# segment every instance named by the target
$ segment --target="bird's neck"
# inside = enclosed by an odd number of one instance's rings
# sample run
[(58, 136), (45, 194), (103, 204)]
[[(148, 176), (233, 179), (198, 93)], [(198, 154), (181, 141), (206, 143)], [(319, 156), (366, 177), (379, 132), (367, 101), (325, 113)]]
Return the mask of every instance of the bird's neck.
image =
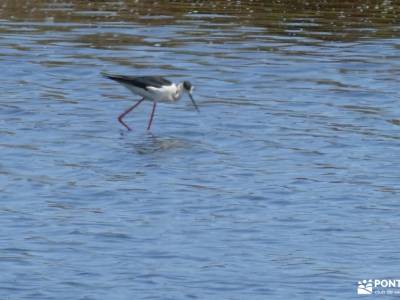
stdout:
[(179, 83), (178, 85), (177, 83), (176, 93), (173, 95), (174, 101), (178, 101), (182, 96), (184, 91), (183, 83)]

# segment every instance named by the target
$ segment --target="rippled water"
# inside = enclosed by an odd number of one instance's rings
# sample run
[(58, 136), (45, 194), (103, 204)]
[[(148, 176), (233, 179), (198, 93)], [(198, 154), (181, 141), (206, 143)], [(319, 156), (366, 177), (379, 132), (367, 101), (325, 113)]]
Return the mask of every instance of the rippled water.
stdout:
[[(390, 1), (379, 3), (363, 1), (300, 4), (294, 1), (264, 3), (256, 1), (177, 2), (72, 1), (11, 1), (4, 1), (0, 14), (0, 155), (1, 229), (0, 240), (0, 299), (7, 299), (303, 299), (357, 299), (356, 286), (358, 280), (374, 278), (398, 278), (399, 183), (400, 139), (399, 79), (400, 69), (399, 6)], [(115, 118), (138, 98), (125, 88), (100, 76), (101, 71), (133, 75), (163, 75), (175, 81), (190, 80), (196, 87), (196, 99), (201, 111), (198, 115), (187, 98), (174, 105), (159, 105), (151, 133), (144, 130), (152, 106), (145, 102), (127, 117), (126, 122), (135, 129), (128, 133)]]

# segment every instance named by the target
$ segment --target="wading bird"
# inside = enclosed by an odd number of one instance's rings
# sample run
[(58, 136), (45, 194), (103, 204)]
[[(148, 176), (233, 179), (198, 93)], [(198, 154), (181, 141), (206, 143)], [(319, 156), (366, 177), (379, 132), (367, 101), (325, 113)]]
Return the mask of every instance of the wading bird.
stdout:
[(129, 130), (131, 129), (123, 120), (124, 117), (145, 100), (153, 101), (153, 106), (150, 118), (148, 123), (147, 130), (151, 127), (157, 103), (159, 102), (170, 103), (178, 101), (184, 93), (188, 94), (196, 110), (199, 111), (198, 107), (192, 96), (193, 88), (192, 84), (188, 81), (184, 81), (180, 83), (176, 84), (160, 76), (134, 76), (114, 75), (103, 73), (104, 76), (121, 84), (127, 88), (132, 92), (142, 97), (139, 101), (119, 115), (118, 121)]

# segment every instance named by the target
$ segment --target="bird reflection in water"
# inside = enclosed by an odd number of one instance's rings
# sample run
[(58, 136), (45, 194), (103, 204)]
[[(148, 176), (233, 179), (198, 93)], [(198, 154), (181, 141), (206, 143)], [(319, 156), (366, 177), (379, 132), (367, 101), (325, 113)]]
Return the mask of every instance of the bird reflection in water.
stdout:
[[(136, 137), (126, 145), (134, 148), (136, 153), (144, 155), (153, 153), (158, 152), (162, 152), (180, 148), (185, 148), (189, 147), (189, 141), (181, 138), (175, 137), (158, 137), (150, 132), (142, 134), (142, 138), (138, 138)], [(121, 132), (121, 136), (125, 136), (126, 130), (125, 132)], [(127, 136), (132, 136), (128, 134)]]

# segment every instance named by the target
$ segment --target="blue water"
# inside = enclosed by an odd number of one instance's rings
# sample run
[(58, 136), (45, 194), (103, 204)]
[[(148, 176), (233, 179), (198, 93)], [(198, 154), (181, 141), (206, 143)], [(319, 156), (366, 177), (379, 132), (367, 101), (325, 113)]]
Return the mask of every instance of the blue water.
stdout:
[[(2, 15), (0, 26), (0, 198), (0, 299), (261, 299), (360, 299), (356, 292), (357, 282), (363, 279), (400, 278), (397, 262), (399, 245), (400, 143), (399, 75), (400, 71), (400, 38), (396, 36), (348, 37), (316, 30), (320, 21), (308, 15), (301, 34), (290, 34), (294, 25), (287, 20), (286, 31), (280, 31), (244, 22), (228, 13), (202, 14), (194, 12), (176, 16), (143, 16), (142, 22), (104, 20), (101, 13), (81, 10), (76, 15), (93, 17), (62, 22), (48, 17), (16, 19)], [(151, 132), (145, 130), (152, 105), (144, 102), (125, 119), (134, 131), (127, 132), (115, 118), (139, 98), (116, 83), (101, 77), (101, 71), (131, 75), (163, 75), (174, 81), (189, 80), (195, 85), (195, 98), (200, 108), (199, 115), (186, 97), (175, 105), (158, 105)], [(69, 11), (69, 5), (52, 9)]]

